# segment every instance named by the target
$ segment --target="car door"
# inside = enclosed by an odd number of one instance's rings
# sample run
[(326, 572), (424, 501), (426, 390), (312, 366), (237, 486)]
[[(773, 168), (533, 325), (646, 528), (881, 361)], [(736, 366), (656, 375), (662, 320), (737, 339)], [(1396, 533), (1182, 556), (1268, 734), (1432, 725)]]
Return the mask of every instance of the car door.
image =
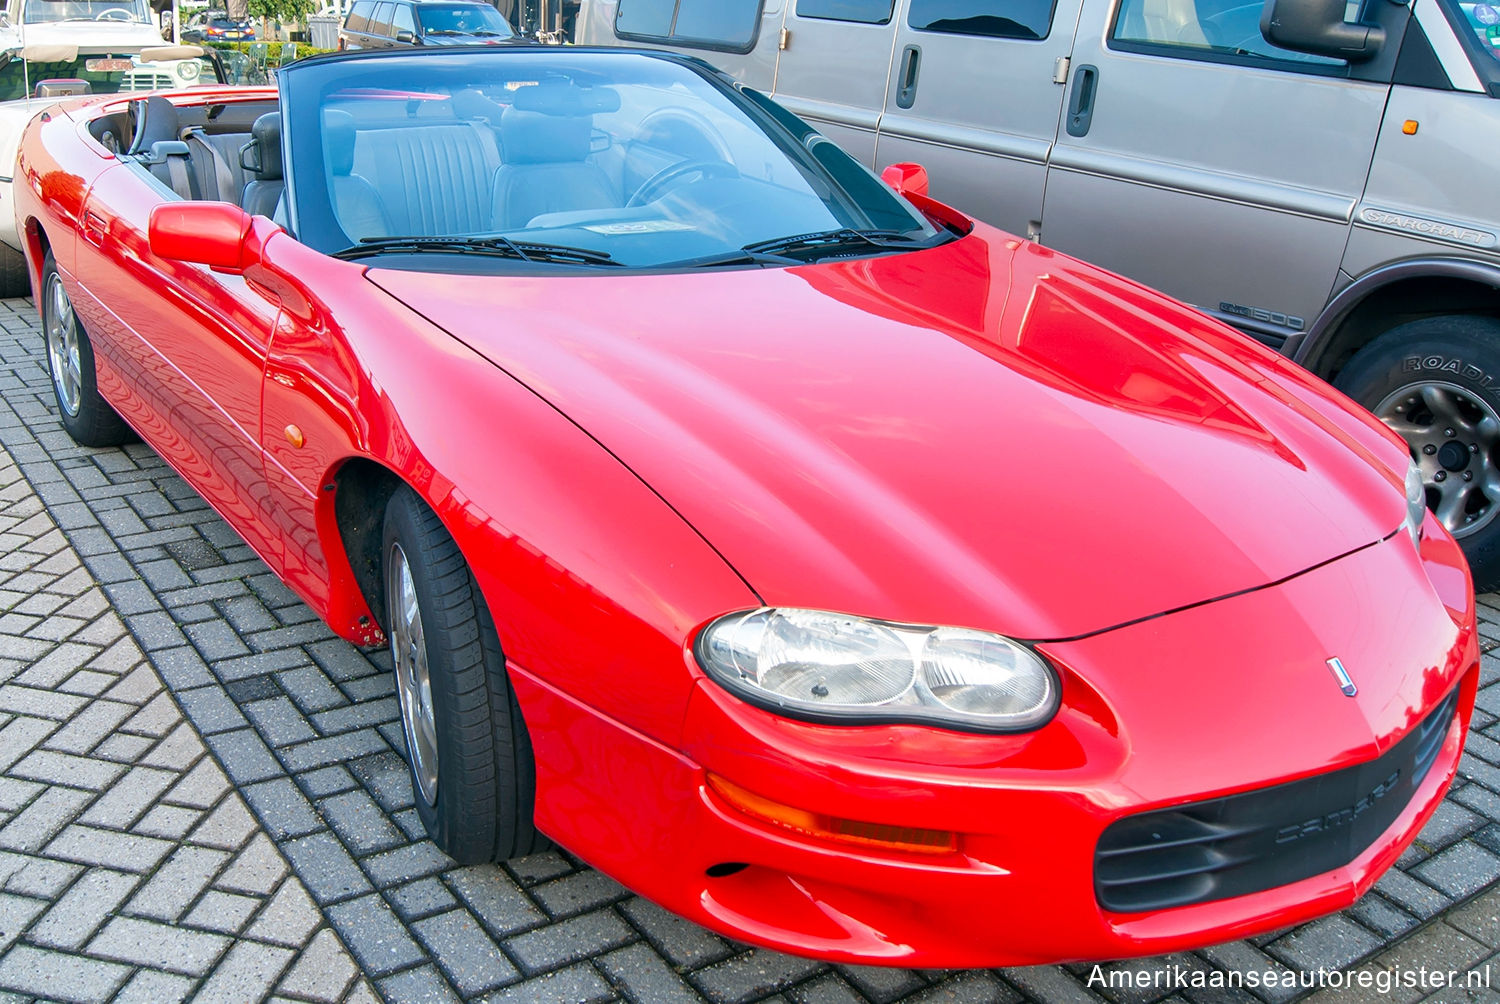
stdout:
[(138, 399), (138, 413), (128, 416), (156, 450), (178, 470), (273, 568), (280, 568), (281, 550), (269, 519), (271, 507), (260, 440), (261, 383), (277, 309), (239, 277), (217, 273), (205, 266), (164, 259), (152, 254), (147, 235), (151, 209), (177, 199), (138, 165), (124, 164), (102, 173), (87, 195), (76, 241), (77, 276), (89, 303), (80, 315), (111, 329), (106, 340), (122, 347), (117, 364)]
[(1049, 172), (1041, 241), (1129, 276), (1243, 326), (1276, 346), (1315, 317), (1329, 296), (1375, 145), (1407, 11), (1388, 0), (1366, 0), (1376, 14), (1394, 18), (1380, 59), (1362, 65), (1276, 48), (1260, 35), (1261, 0), (1087, 0), (1073, 60), (1067, 119), (1058, 137)]
[(878, 127), (884, 104), (896, 35), (895, 0), (790, 0), (775, 80), (775, 98), (864, 163), (873, 167)]
[(893, 71), (889, 82), (877, 147), (877, 166), (912, 160), (928, 167), (934, 197), (1016, 233), (1026, 234), (1041, 217), (1047, 158), (1056, 135), (1064, 89), (1053, 81), (1071, 50), (1081, 0), (903, 0)]

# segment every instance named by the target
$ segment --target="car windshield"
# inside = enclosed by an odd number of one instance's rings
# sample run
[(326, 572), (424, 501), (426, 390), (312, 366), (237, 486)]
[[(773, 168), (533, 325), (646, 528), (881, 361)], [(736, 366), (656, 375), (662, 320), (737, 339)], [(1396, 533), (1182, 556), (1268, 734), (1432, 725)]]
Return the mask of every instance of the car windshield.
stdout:
[(450, 34), (472, 34), (501, 37), (510, 37), (513, 33), (509, 24), (492, 6), (475, 4), (417, 4), (415, 8), (417, 19), (425, 34), (433, 35)]
[(79, 55), (69, 60), (23, 59), (9, 53), (0, 56), (0, 101), (9, 101), (27, 97), (102, 94), (170, 89), (201, 83), (215, 83), (217, 78), (212, 62), (206, 58), (145, 61), (138, 55)]
[(565, 49), (466, 50), (337, 57), (294, 63), (279, 74), (290, 169), (290, 217), (298, 239), (326, 253), (389, 254), (393, 267), (453, 268), (439, 259), (464, 255), (495, 271), (544, 266), (662, 268), (802, 261), (908, 250), (946, 238), (863, 166), (762, 96), (737, 91), (704, 64), (675, 57), (626, 52), (571, 52)]
[(1500, 62), (1500, 0), (1496, 4), (1484, 3), (1459, 3), (1457, 7), (1467, 25), (1472, 32), (1480, 48), (1496, 60)]
[(25, 6), (24, 23), (32, 24), (51, 22), (87, 20), (133, 22), (146, 23), (150, 21), (145, 0), (28, 0)]

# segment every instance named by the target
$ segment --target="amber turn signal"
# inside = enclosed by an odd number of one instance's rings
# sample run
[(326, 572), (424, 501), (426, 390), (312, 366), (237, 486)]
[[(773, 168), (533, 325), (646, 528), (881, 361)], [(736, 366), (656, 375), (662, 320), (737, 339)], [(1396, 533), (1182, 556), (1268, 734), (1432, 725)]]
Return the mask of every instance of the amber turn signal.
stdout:
[(1402, 130), (1405, 135), (1415, 135), (1418, 130), (1419, 124), (1417, 120), (1405, 120), (1403, 124)]
[(785, 805), (750, 791), (716, 774), (707, 773), (708, 787), (727, 803), (747, 815), (799, 833), (826, 840), (901, 852), (932, 854), (951, 853), (957, 849), (957, 835), (951, 831), (890, 825), (837, 818)]
[(284, 433), (287, 440), (293, 448), (300, 449), (304, 444), (304, 435), (300, 428), (294, 424), (290, 424), (285, 427)]

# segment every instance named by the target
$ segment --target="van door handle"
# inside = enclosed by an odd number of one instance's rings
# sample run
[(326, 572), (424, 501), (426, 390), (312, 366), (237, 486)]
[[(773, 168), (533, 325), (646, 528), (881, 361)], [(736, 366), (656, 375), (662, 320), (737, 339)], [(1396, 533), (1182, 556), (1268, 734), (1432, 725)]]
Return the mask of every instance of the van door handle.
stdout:
[(1080, 65), (1076, 70), (1073, 77), (1073, 85), (1067, 112), (1066, 131), (1070, 136), (1081, 137), (1087, 134), (1090, 128), (1099, 75), (1096, 67), (1092, 65)]
[(915, 100), (921, 53), (920, 47), (916, 45), (907, 45), (903, 51), (896, 102), (901, 109), (911, 109)]

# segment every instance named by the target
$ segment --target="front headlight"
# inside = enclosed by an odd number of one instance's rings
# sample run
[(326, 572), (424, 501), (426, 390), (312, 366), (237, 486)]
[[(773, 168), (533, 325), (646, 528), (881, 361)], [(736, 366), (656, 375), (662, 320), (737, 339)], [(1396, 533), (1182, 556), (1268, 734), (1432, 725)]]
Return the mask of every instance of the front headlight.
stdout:
[(996, 634), (964, 628), (911, 626), (807, 609), (767, 608), (728, 615), (709, 624), (700, 634), (694, 653), (709, 677), (749, 702), (795, 717), (852, 724), (911, 722), (969, 731), (1008, 732), (1035, 730), (1051, 718), (1058, 706), (1060, 689), (1056, 675), (1042, 658), (1026, 646)]
[(1407, 516), (1402, 526), (1407, 530), (1416, 546), (1420, 549), (1421, 539), (1421, 527), (1426, 513), (1426, 489), (1422, 474), (1416, 463), (1410, 462), (1405, 477), (1405, 492), (1407, 507)]
[(177, 73), (183, 80), (191, 80), (197, 78), (200, 73), (200, 67), (196, 60), (185, 60), (180, 62), (177, 68)]

